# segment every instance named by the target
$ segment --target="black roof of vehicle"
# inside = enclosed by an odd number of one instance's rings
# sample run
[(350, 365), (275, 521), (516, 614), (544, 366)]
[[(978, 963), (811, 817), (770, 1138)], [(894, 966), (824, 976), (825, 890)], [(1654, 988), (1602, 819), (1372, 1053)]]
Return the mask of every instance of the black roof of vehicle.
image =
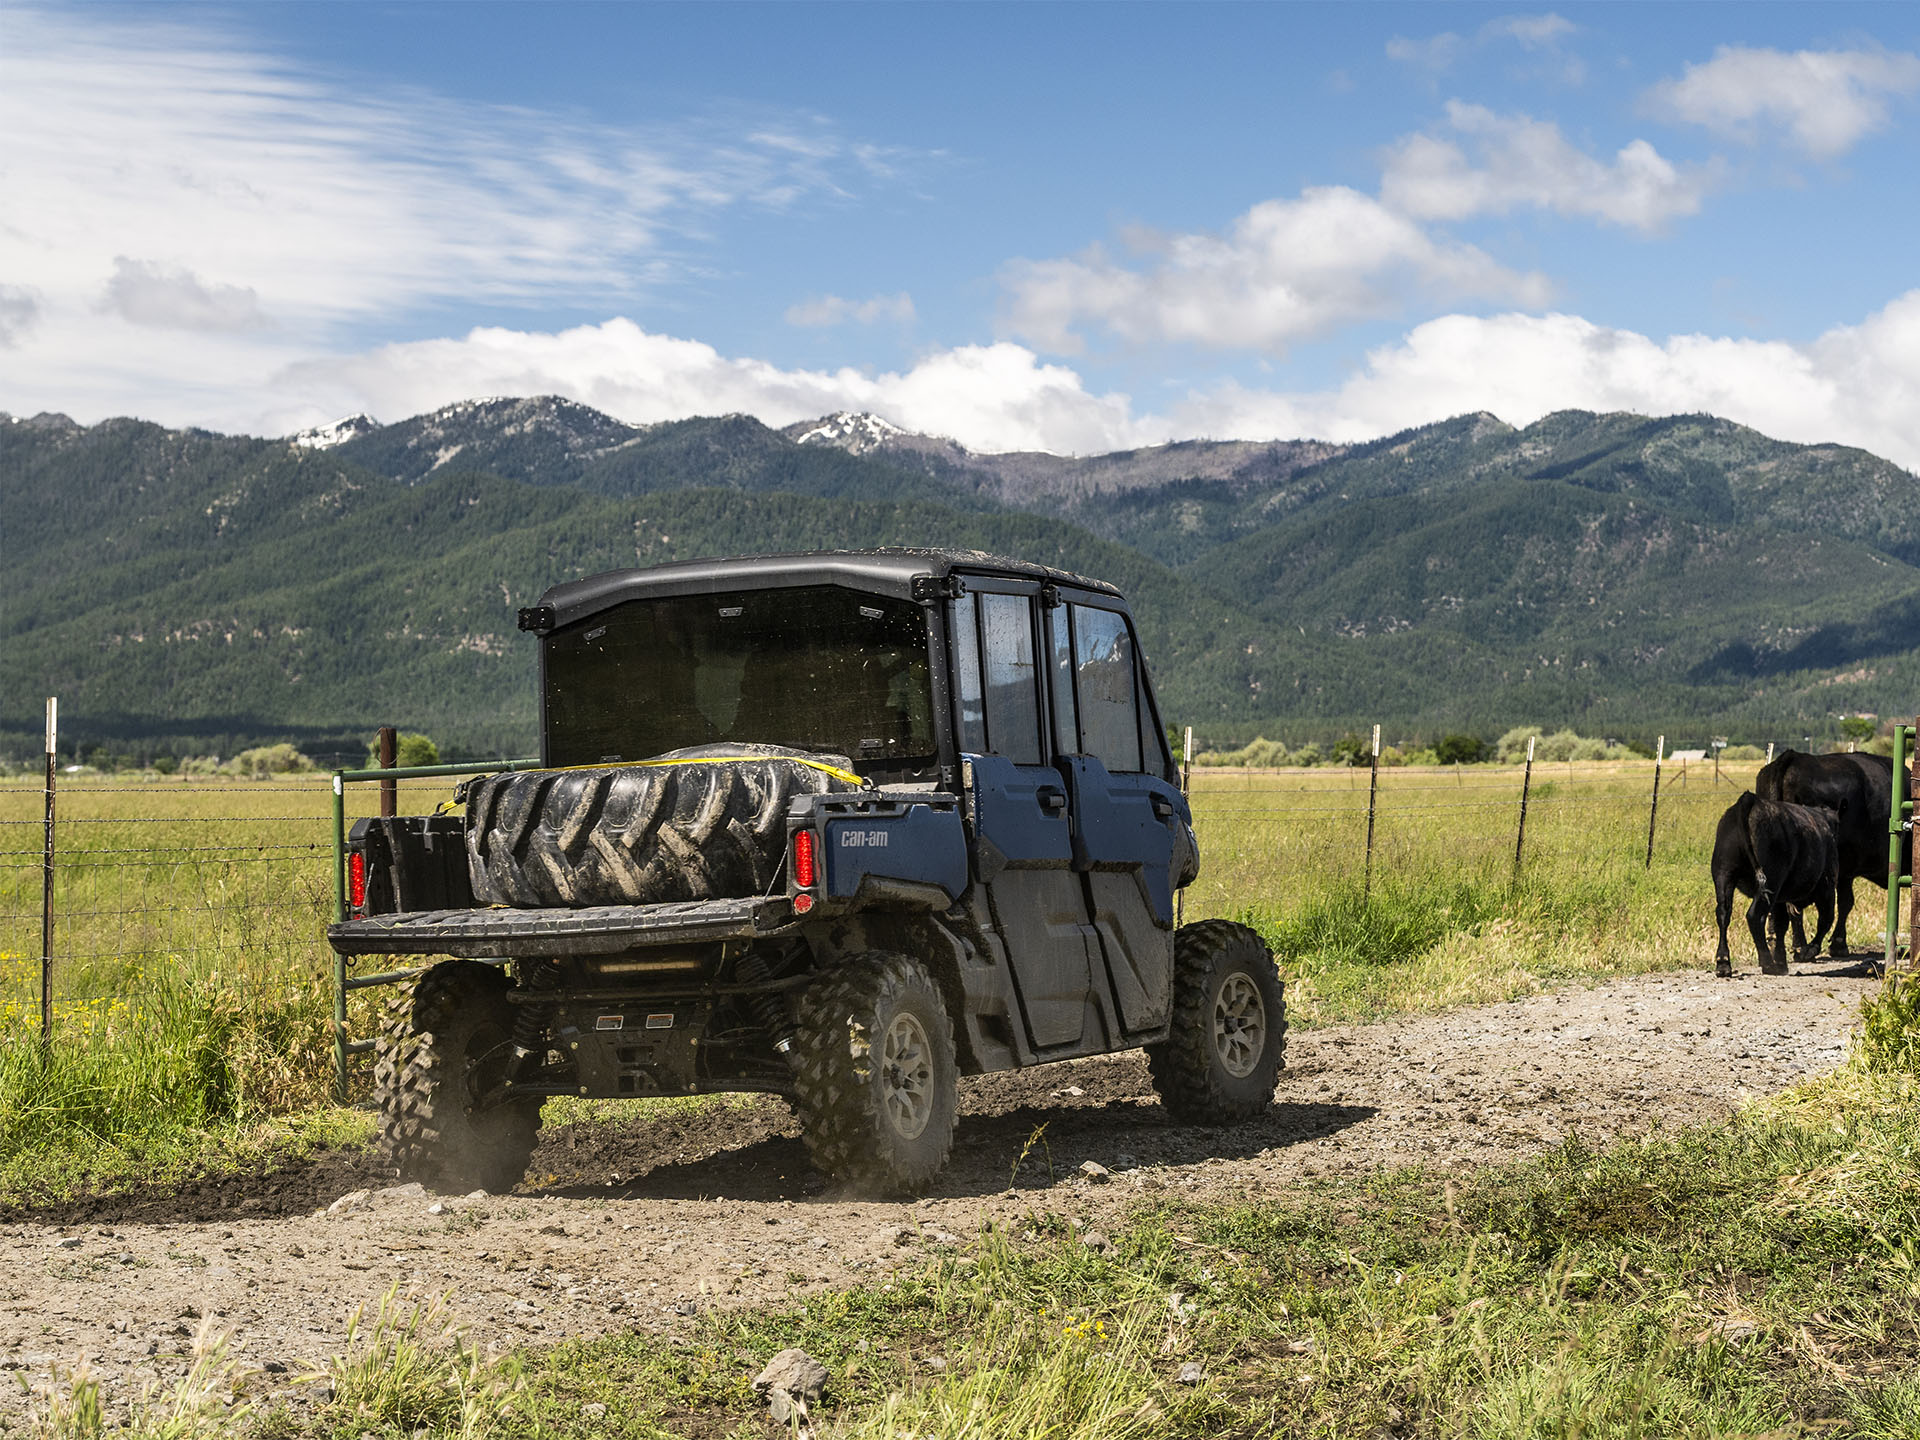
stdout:
[(640, 598), (831, 584), (911, 599), (916, 578), (974, 573), (1069, 585), (1119, 599), (1120, 591), (1110, 584), (1056, 568), (970, 550), (890, 547), (864, 550), (800, 552), (686, 561), (646, 568), (612, 571), (550, 587), (540, 598), (539, 606), (552, 608), (552, 618), (542, 629), (566, 625), (619, 603)]

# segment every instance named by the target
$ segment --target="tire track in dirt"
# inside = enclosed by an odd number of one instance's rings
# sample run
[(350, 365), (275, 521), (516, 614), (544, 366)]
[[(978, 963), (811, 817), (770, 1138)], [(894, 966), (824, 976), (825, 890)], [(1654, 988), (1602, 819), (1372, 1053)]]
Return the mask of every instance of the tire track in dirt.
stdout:
[[(568, 1127), (543, 1135), (527, 1184), (510, 1196), (444, 1199), (397, 1190), (366, 1151), (329, 1151), (264, 1175), (209, 1179), (0, 1216), (0, 1367), (33, 1376), (84, 1357), (118, 1394), (181, 1371), (199, 1315), (234, 1332), (233, 1351), (250, 1364), (317, 1362), (341, 1347), (349, 1314), (393, 1286), (426, 1295), (452, 1289), (456, 1312), (483, 1346), (537, 1343), (616, 1330), (669, 1331), (699, 1311), (873, 1279), (1038, 1209), (1063, 1214), (1084, 1227), (1113, 1225), (1146, 1200), (1241, 1200), (1313, 1180), (1417, 1164), (1460, 1169), (1538, 1152), (1576, 1134), (1596, 1143), (1649, 1128), (1721, 1120), (1742, 1102), (1838, 1064), (1868, 981), (1859, 967), (1820, 963), (1787, 977), (1717, 981), (1696, 971), (1630, 978), (1384, 1024), (1292, 1032), (1275, 1108), (1259, 1121), (1217, 1132), (1174, 1126), (1157, 1105), (1138, 1051), (965, 1081), (953, 1162), (931, 1195), (910, 1203), (846, 1199), (811, 1171), (794, 1122), (780, 1101)], [(319, 1213), (348, 1191), (377, 1192), (339, 1215)], [(1098, 1184), (1078, 1172), (1088, 1160), (1113, 1172)], [(19, 1407), (18, 1386), (3, 1386), (0, 1406)]]

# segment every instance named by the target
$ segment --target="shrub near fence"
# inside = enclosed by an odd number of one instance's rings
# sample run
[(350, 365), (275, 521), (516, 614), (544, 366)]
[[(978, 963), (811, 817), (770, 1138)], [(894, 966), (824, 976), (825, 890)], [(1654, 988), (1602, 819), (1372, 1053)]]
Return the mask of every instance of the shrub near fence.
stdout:
[[(332, 908), (329, 777), (320, 775), (257, 781), (220, 777), (60, 777), (54, 866), (53, 1039), (45, 1050), (38, 1043), (43, 789), (31, 780), (0, 785), (0, 1157), (64, 1134), (117, 1143), (144, 1130), (256, 1117), (321, 1104), (329, 1089), (333, 958), (323, 936)], [(1325, 976), (1341, 969), (1370, 976), (1505, 925), (1537, 944), (1575, 947), (1626, 938), (1667, 954), (1663, 964), (1694, 958), (1712, 910), (1705, 869), (1715, 818), (1753, 774), (1729, 767), (1715, 785), (1710, 766), (1664, 768), (1652, 870), (1646, 858), (1652, 763), (1535, 764), (1519, 884), (1512, 865), (1523, 775), (1521, 767), (1399, 768), (1379, 772), (1371, 895), (1363, 892), (1370, 775), (1365, 770), (1195, 771), (1191, 789), (1205, 864), (1183, 903), (1188, 920), (1220, 914), (1248, 919), (1266, 933), (1293, 977), (1303, 1020), (1354, 1013)], [(423, 813), (448, 797), (452, 781), (401, 781), (400, 813)], [(379, 991), (353, 994), (348, 1031), (368, 1036)], [(347, 786), (350, 816), (373, 813), (378, 786)]]
[[(0, 1157), (64, 1132), (113, 1143), (150, 1129), (248, 1119), (307, 1107), (324, 1099), (331, 1066), (332, 955), (323, 933), (333, 911), (331, 785), (323, 774), (258, 781), (221, 777), (61, 777), (58, 782), (53, 858), (53, 1033), (44, 1048), (39, 1040), (45, 790), (36, 782), (0, 785)], [(428, 809), (447, 797), (448, 785), (402, 786), (402, 808)], [(371, 1001), (357, 998), (349, 1027), (369, 1034)], [(349, 792), (357, 815), (378, 807), (377, 788)]]

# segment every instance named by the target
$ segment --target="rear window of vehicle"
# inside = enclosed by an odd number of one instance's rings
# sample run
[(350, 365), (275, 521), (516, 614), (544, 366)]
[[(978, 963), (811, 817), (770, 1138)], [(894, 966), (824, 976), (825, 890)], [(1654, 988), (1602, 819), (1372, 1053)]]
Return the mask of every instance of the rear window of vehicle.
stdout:
[(543, 651), (543, 695), (549, 765), (630, 762), (693, 746), (729, 743), (771, 744), (844, 756), (867, 768), (930, 761), (935, 751), (926, 623), (922, 606), (829, 585), (629, 601), (556, 632), (546, 638)]

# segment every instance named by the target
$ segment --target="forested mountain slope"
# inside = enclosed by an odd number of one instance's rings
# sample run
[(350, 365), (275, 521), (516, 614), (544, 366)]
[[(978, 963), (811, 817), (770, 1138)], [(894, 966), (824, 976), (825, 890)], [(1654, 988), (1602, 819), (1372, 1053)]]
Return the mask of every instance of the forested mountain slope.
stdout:
[(532, 644), (514, 629), (514, 610), (551, 583), (595, 570), (715, 554), (897, 543), (977, 546), (1098, 574), (1128, 589), (1172, 716), (1216, 735), (1322, 736), (1377, 719), (1407, 737), (1533, 721), (1638, 738), (1719, 731), (1757, 738), (1829, 731), (1840, 713), (1920, 709), (1914, 626), (1920, 611), (1920, 486), (1908, 472), (1856, 449), (1786, 445), (1714, 418), (1557, 414), (1525, 429), (1470, 415), (1363, 446), (1194, 442), (1099, 457), (984, 455), (853, 416), (775, 431), (743, 415), (632, 427), (571, 401), (478, 401), (386, 427), (364, 422), (302, 443), (173, 431), (135, 421), (0, 420), (0, 502), (9, 575), (0, 621), (0, 754), (35, 748), (40, 697), (59, 693), (71, 730), (133, 749), (208, 750), (279, 737), (336, 750), (383, 721), (427, 729), (461, 752), (524, 752), (533, 742)]

